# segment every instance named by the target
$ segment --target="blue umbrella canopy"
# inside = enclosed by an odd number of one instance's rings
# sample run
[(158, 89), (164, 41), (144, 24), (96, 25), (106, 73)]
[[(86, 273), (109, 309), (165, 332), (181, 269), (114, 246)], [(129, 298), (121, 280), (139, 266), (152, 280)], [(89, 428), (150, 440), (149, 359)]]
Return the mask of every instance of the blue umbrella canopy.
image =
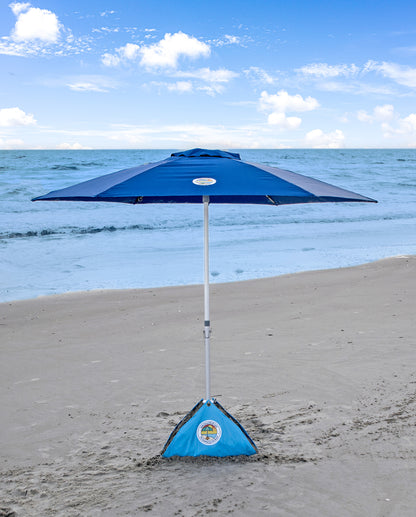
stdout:
[(323, 202), (376, 202), (374, 200), (356, 193), (296, 173), (270, 166), (242, 161), (239, 154), (218, 150), (194, 149), (175, 153), (166, 159), (158, 162), (146, 164), (112, 173), (37, 197), (33, 200), (102, 201), (132, 203), (202, 203), (202, 196), (209, 196), (210, 203), (242, 203), (275, 205), (286, 204)]

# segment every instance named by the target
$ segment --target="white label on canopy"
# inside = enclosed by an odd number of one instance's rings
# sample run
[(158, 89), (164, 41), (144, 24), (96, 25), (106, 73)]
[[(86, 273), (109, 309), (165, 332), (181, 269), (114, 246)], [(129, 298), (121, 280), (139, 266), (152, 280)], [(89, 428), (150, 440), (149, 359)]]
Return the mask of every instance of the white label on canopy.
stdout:
[(202, 177), (204, 178), (197, 178), (192, 180), (192, 181), (195, 185), (204, 186), (212, 185), (216, 183), (216, 180), (212, 178), (208, 178)]

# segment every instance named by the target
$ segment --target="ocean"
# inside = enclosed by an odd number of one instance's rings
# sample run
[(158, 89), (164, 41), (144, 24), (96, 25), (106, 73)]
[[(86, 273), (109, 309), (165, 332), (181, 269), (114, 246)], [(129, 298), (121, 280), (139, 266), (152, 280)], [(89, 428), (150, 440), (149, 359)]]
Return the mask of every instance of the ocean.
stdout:
[[(81, 290), (139, 288), (203, 283), (203, 205), (129, 205), (114, 203), (52, 202), (30, 202), (33, 197), (101, 175), (143, 163), (157, 161), (171, 155), (169, 150), (79, 150), (73, 151), (20, 150), (0, 152), (0, 302)], [(378, 204), (366, 203), (335, 203), (271, 206), (243, 205), (210, 205), (210, 256), (211, 282), (227, 282), (279, 275), (301, 271), (351, 266), (395, 255), (416, 254), (416, 150), (311, 150), (237, 150), (243, 160), (264, 163), (316, 178), (378, 200)]]

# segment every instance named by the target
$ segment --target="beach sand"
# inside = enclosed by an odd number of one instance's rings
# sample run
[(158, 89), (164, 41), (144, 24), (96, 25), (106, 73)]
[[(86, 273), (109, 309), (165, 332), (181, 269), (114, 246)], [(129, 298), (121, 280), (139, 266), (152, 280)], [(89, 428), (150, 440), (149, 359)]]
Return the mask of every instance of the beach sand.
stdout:
[(193, 516), (209, 514), (301, 516), (415, 516), (416, 506), (416, 256), (401, 256), (351, 268), (301, 273), (266, 279), (211, 286), (212, 352), (212, 391), (222, 405), (242, 423), (257, 445), (260, 453), (248, 458), (163, 460), (159, 454), (173, 427), (204, 394), (203, 307), (203, 286), (76, 293), (0, 304), (1, 359), (0, 508), (20, 516), (119, 516), (124, 515)]

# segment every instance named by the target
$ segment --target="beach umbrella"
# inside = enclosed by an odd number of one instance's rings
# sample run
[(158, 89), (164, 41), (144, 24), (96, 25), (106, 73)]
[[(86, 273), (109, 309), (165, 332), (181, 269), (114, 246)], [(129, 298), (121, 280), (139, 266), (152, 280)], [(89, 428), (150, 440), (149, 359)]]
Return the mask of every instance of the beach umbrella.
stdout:
[(120, 202), (136, 204), (157, 203), (202, 203), (204, 211), (204, 320), (205, 366), (205, 395), (173, 430), (162, 452), (163, 457), (180, 456), (217, 456), (250, 455), (257, 452), (256, 446), (239, 422), (227, 412), (211, 394), (210, 369), (210, 336), (211, 332), (209, 294), (209, 234), (208, 227), (209, 205), (213, 203), (238, 204), (262, 204), (271, 205), (332, 202), (377, 202), (372, 199), (309, 177), (267, 165), (242, 161), (238, 153), (219, 150), (197, 149), (176, 153), (161, 161), (141, 165), (102, 176), (34, 198), (34, 201), (49, 200)]

